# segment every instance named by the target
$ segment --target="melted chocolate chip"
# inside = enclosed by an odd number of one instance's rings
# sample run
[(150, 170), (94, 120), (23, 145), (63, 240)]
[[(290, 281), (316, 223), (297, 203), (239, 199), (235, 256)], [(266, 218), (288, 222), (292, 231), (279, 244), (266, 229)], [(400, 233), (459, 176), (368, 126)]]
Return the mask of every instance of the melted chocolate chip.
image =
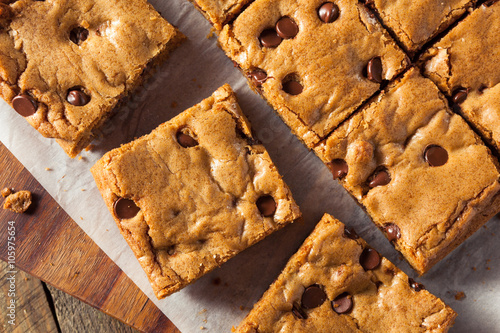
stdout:
[(463, 103), (466, 99), (468, 95), (468, 89), (464, 88), (459, 88), (454, 91), (452, 98), (452, 102), (455, 104), (459, 104)]
[(298, 95), (303, 92), (303, 87), (299, 82), (292, 80), (287, 81), (283, 82), (282, 86), (284, 91), (288, 94), (293, 96)]
[(176, 135), (177, 142), (184, 148), (186, 148), (193, 147), (198, 145), (198, 143), (194, 138), (187, 134), (179, 130)]
[(411, 288), (412, 288), (416, 291), (419, 292), (417, 291), (425, 290), (425, 286), (422, 284), (417, 282), (411, 278), (410, 277), (408, 281)]
[(368, 79), (376, 83), (382, 83), (383, 77), (382, 79), (382, 74), (383, 70), (381, 58), (379, 57), (375, 57), (370, 60), (367, 65), (366, 70), (366, 74)]
[(123, 198), (118, 198), (114, 203), (114, 212), (116, 216), (120, 219), (129, 219), (135, 217), (140, 210), (140, 208), (136, 205), (134, 201), (129, 199)]
[(303, 309), (295, 302), (294, 301), (292, 308), (292, 312), (298, 320), (299, 319), (307, 319), (307, 315)]
[(251, 80), (253, 84), (257, 87), (261, 87), (263, 83), (267, 80), (267, 76), (266, 72), (260, 69), (256, 69), (254, 70), (248, 74), (248, 76)]
[(396, 225), (392, 223), (389, 223), (384, 226), (384, 230), (386, 234), (389, 241), (394, 241), (400, 238), (401, 237), (400, 228)]
[(388, 185), (391, 180), (390, 176), (387, 170), (388, 169), (383, 168), (382, 169), (376, 170), (372, 176), (370, 177), (369, 186), (371, 188), (375, 188), (373, 187)]
[(339, 7), (335, 4), (331, 2), (326, 2), (319, 7), (318, 11), (318, 15), (321, 20), (322, 21), (326, 23), (331, 23), (335, 21), (339, 17), (340, 13)]
[(67, 99), (66, 97), (66, 99), (69, 104), (76, 106), (83, 106), (89, 103), (90, 101), (90, 97), (78, 88), (73, 88), (68, 91)]
[(348, 312), (352, 310), (353, 304), (352, 296), (349, 293), (345, 292), (336, 297), (332, 302), (332, 307), (335, 312), (339, 314), (343, 314)]
[(365, 248), (360, 256), (359, 261), (361, 265), (364, 269), (365, 271), (370, 270), (372, 270), (376, 268), (380, 265), (381, 261), (381, 260), (380, 256), (376, 250), (369, 248)]
[(89, 35), (89, 31), (86, 29), (82, 27), (76, 27), (70, 31), (70, 35), (69, 37), (71, 41), (75, 44), (79, 45), (87, 39)]
[(267, 29), (263, 31), (259, 37), (260, 42), (263, 47), (274, 48), (278, 46), (281, 43), (282, 39), (277, 33), (276, 30), (272, 29)]
[(257, 207), (262, 215), (265, 217), (272, 217), (274, 214), (276, 210), (277, 206), (275, 201), (273, 197), (269, 195), (267, 195), (259, 197), (256, 203)]
[(312, 309), (317, 307), (321, 305), (325, 301), (327, 297), (325, 293), (321, 288), (319, 285), (315, 284), (310, 286), (306, 288), (302, 296), (301, 301), (302, 307), (305, 309)]
[(341, 159), (334, 159), (332, 162), (328, 163), (328, 167), (329, 167), (333, 175), (333, 179), (340, 179), (344, 177), (348, 174), (348, 166), (345, 160)]
[(353, 228), (350, 228), (344, 227), (344, 237), (346, 237), (353, 240), (358, 239), (359, 237)]
[(26, 117), (33, 115), (36, 111), (38, 106), (36, 101), (30, 96), (26, 94), (20, 94), (15, 97), (14, 97), (12, 101), (12, 105), (16, 112), (21, 115), (21, 116)]
[(424, 154), (425, 161), (431, 166), (436, 167), (441, 166), (447, 163), (448, 159), (448, 154), (446, 150), (440, 146), (436, 145), (431, 145), (427, 147), (426, 148)]
[(285, 16), (280, 19), (276, 24), (276, 31), (279, 36), (284, 39), (290, 39), (295, 37), (299, 31), (298, 25), (294, 22), (294, 20), (290, 18)]

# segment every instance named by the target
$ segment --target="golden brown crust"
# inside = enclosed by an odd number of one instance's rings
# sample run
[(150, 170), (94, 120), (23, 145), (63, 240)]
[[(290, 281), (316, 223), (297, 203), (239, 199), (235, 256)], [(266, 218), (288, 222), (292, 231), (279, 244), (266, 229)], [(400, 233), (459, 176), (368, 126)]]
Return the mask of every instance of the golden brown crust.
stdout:
[(254, 0), (188, 0), (192, 2), (195, 6), (205, 17), (218, 31), (222, 30), (223, 26), (228, 23), (240, 13), (247, 4)]

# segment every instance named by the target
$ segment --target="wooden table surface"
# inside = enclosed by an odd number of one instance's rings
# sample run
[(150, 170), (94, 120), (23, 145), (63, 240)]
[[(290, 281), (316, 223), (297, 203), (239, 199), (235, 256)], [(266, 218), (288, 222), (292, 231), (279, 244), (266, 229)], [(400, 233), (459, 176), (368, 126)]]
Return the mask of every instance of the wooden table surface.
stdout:
[(33, 204), (25, 214), (17, 214), (0, 208), (0, 260), (9, 261), (7, 242), (9, 225), (15, 225), (15, 267), (22, 270), (143, 332), (157, 332), (180, 333), (168, 319), (120, 269), (80, 228), (59, 206), (54, 200), (11, 153), (0, 142), (0, 188), (9, 187), (17, 190), (30, 190), (33, 195)]

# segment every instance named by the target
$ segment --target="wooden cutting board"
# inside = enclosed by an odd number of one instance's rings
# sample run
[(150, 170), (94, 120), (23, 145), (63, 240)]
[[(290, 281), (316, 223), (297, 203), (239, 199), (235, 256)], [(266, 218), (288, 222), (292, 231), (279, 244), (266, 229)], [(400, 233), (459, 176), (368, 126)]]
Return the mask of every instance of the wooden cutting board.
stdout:
[(9, 224), (15, 226), (15, 266), (26, 272), (143, 332), (155, 332), (181, 333), (168, 319), (120, 269), (80, 228), (59, 206), (54, 200), (11, 153), (0, 142), (0, 188), (9, 187), (19, 190), (29, 190), (33, 193), (34, 203), (25, 214), (16, 214), (0, 208), (0, 260), (9, 261), (7, 242)]

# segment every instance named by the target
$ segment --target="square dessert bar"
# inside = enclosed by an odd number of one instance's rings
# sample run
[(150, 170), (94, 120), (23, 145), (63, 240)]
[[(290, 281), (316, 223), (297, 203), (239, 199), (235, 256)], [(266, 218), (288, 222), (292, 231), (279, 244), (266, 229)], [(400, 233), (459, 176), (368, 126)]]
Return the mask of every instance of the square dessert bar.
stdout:
[(111, 116), (114, 109), (131, 91), (142, 83), (145, 70), (162, 61), (171, 49), (177, 46), (183, 38), (182, 34), (162, 18), (146, 0), (119, 0), (111, 3), (105, 0), (49, 0), (45, 1), (21, 0), (8, 5), (0, 3), (0, 96), (45, 137), (55, 138), (69, 156), (74, 157), (91, 142), (97, 129)]
[(243, 7), (253, 0), (189, 0), (196, 7), (217, 30), (221, 30), (225, 24), (226, 24), (236, 17), (243, 9)]
[(429, 79), (423, 78), (416, 69), (411, 69), (399, 80), (390, 85), (388, 89), (344, 123), (314, 150), (330, 168), (333, 174), (365, 209), (374, 222), (417, 271), (423, 274), (472, 234), (500, 210), (500, 187), (497, 161), (482, 141), (460, 116), (450, 111), (446, 99)]
[(384, 25), (393, 32), (396, 37), (401, 43), (407, 52), (413, 54), (419, 50), (422, 46), (447, 28), (462, 16), (475, 2), (475, 0), (367, 0), (368, 4), (377, 11), (381, 20)]
[(239, 108), (234, 94), (229, 86), (225, 85), (208, 98), (155, 129), (152, 133), (107, 153), (91, 169), (99, 189), (121, 232), (134, 252), (146, 273), (158, 298), (162, 298), (182, 288), (250, 246), (299, 217), (300, 213), (289, 189), (282, 179), (264, 147), (254, 141), (249, 123)]
[(408, 66), (408, 58), (367, 9), (356, 0), (336, 0), (332, 2), (321, 0), (257, 0), (250, 5), (231, 23), (225, 26), (219, 37), (219, 43), (229, 57), (238, 64), (243, 73), (248, 77), (250, 86), (261, 94), (306, 145), (311, 148), (326, 136), (378, 90), (382, 81), (392, 79)]
[(463, 115), (491, 145), (500, 151), (500, 69), (498, 65), (500, 61), (500, 55), (498, 51), (500, 43), (500, 2), (489, 1), (479, 7), (471, 14), (461, 22), (422, 56), (422, 61), (425, 75), (431, 79), (450, 97), (455, 109)]
[(424, 289), (423, 285), (414, 281), (370, 247), (351, 230), (347, 229), (343, 224), (326, 213), (314, 230), (297, 252), (293, 255), (280, 275), (238, 327), (236, 332), (243, 333), (299, 332), (303, 333), (318, 332), (330, 333), (365, 332), (395, 333), (404, 332), (447, 332), (454, 322), (456, 313), (439, 299)]

